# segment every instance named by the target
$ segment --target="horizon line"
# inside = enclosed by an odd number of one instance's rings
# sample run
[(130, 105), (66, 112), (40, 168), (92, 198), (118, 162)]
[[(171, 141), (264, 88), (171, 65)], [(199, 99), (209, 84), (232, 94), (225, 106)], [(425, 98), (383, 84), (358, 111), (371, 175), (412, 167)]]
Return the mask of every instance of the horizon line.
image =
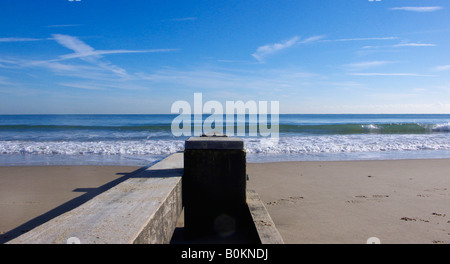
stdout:
[[(181, 114), (173, 113), (121, 113), (123, 114), (115, 113), (88, 113), (90, 114), (82, 113), (35, 113), (27, 114), (23, 113), (9, 114), (4, 114), (0, 113), (0, 116), (26, 115), (83, 115), (173, 115), (177, 116)], [(450, 111), (449, 113), (279, 113), (279, 115), (450, 115)], [(201, 114), (207, 116), (212, 115), (207, 113), (205, 114)], [(249, 115), (247, 112), (245, 115)], [(268, 112), (267, 115), (271, 115)], [(193, 115), (195, 114), (190, 114)], [(222, 114), (225, 115), (227, 114)], [(239, 114), (234, 114), (237, 115)]]

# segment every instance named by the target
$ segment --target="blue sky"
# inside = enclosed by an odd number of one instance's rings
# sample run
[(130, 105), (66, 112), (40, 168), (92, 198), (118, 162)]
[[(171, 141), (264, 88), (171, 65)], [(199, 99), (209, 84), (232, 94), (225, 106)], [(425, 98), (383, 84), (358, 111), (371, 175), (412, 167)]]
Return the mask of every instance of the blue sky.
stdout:
[(446, 0), (322, 0), (232, 1), (206, 0), (202, 1), (146, 0), (135, 1), (113, 0), (1, 0), (0, 5), (0, 114), (132, 114), (170, 113), (172, 103), (178, 100), (193, 102), (193, 93), (202, 92), (204, 100), (280, 101), (280, 113), (450, 113), (450, 3)]

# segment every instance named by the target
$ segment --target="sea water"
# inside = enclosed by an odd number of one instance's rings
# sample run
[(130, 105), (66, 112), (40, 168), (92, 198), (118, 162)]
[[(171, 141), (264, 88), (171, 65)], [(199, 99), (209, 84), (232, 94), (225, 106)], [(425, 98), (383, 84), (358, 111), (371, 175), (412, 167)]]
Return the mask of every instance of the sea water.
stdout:
[[(150, 165), (175, 152), (184, 150), (184, 142), (189, 137), (175, 137), (171, 131), (172, 122), (177, 115), (0, 115), (0, 166), (25, 165)], [(386, 115), (374, 114), (370, 115), (336, 114), (324, 115), (280, 114), (279, 119), (279, 138), (256, 136), (243, 136), (248, 162), (323, 160), (405, 159), (433, 158), (450, 158), (450, 115)], [(235, 122), (236, 127), (243, 125), (248, 127), (248, 123), (242, 124)]]

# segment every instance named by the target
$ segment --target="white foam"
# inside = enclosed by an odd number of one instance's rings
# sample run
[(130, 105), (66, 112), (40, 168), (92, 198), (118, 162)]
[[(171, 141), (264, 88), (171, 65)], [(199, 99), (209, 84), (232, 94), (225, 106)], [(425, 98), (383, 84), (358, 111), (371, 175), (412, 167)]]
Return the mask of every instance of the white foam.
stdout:
[(184, 147), (184, 141), (155, 140), (149, 141), (111, 141), (89, 142), (76, 142), (72, 141), (52, 142), (36, 142), (14, 141), (6, 141), (0, 142), (0, 153), (5, 154), (27, 154), (48, 155), (52, 154), (73, 155), (87, 155), (91, 154), (104, 155), (144, 155), (148, 154), (153, 155), (161, 155), (173, 153), (183, 149)]
[[(244, 138), (245, 146), (247, 153), (252, 154), (296, 154), (319, 153), (338, 153), (361, 152), (437, 150), (450, 150), (450, 134), (446, 133), (440, 133), (438, 134), (402, 135), (381, 135), (377, 134), (365, 135), (345, 135), (299, 136), (275, 138)], [(46, 155), (131, 155), (164, 155), (173, 153), (184, 149), (184, 140), (137, 140), (133, 141), (101, 141), (95, 142), (59, 141), (46, 141), (42, 142), (22, 141), (0, 141), (0, 154), (23, 154)]]
[(450, 130), (450, 123), (445, 123), (447, 124), (437, 124), (432, 127), (432, 131), (437, 132), (449, 132)]
[(313, 153), (366, 152), (393, 151), (406, 151), (429, 150), (443, 150), (450, 149), (450, 137), (445, 134), (440, 134), (436, 135), (345, 135), (323, 136), (301, 136), (280, 138), (278, 144), (262, 144), (256, 140), (246, 140), (245, 145), (248, 153), (281, 154), (302, 154)]
[(376, 126), (378, 125), (371, 124), (367, 124), (369, 125), (361, 125), (362, 128), (368, 130), (379, 130), (383, 128)]

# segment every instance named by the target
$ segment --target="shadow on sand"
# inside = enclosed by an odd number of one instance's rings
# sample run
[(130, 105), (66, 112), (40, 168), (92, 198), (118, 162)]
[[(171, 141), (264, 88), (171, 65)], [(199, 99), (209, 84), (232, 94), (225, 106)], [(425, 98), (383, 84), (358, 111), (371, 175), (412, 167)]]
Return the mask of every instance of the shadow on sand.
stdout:
[(98, 195), (110, 189), (124, 181), (130, 178), (139, 174), (143, 171), (149, 167), (142, 167), (132, 172), (126, 173), (116, 173), (116, 175), (122, 175), (122, 177), (116, 179), (101, 186), (97, 188), (78, 188), (73, 190), (73, 192), (84, 192), (86, 193), (65, 203), (15, 228), (5, 233), (0, 236), (0, 244), (3, 244), (31, 230), (44, 223), (69, 211), (79, 206)]

